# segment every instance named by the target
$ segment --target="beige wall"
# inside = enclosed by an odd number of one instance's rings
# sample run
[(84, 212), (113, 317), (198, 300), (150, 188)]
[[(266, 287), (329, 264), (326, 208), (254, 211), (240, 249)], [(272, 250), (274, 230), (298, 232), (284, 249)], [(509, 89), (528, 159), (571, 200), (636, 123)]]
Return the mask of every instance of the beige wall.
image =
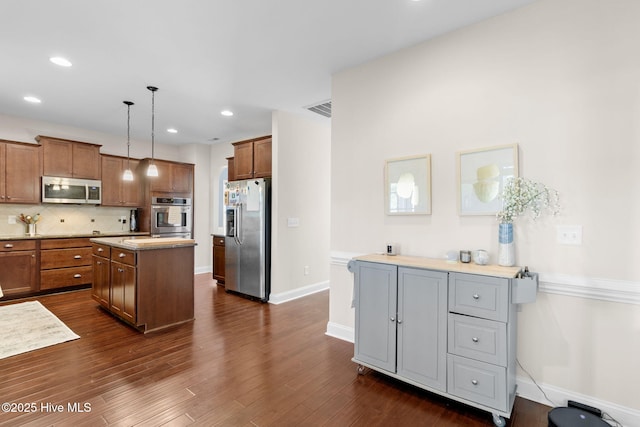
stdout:
[[(559, 216), (538, 221), (518, 220), (516, 227), (517, 261), (549, 279), (559, 280), (579, 293), (584, 289), (613, 287), (629, 293), (628, 304), (552, 294), (548, 283), (535, 304), (523, 306), (520, 314), (518, 358), (536, 380), (560, 397), (570, 395), (627, 408), (640, 423), (640, 404), (635, 387), (640, 381), (636, 358), (640, 351), (640, 309), (638, 293), (640, 274), (635, 261), (640, 258), (640, 232), (640, 184), (636, 172), (640, 159), (640, 57), (638, 53), (640, 2), (627, 0), (539, 0), (532, 5), (422, 44), (335, 74), (333, 81), (331, 231), (331, 305), (328, 332), (347, 337), (353, 330), (353, 311), (350, 306), (352, 278), (343, 265), (349, 254), (381, 251), (388, 240), (399, 243), (403, 254), (440, 257), (448, 250), (487, 248), (496, 262), (498, 222), (492, 216), (458, 216), (456, 205), (456, 151), (518, 143), (520, 148), (520, 175), (541, 181), (561, 192), (563, 210)], [(432, 155), (432, 216), (385, 216), (383, 208), (383, 171), (385, 159), (428, 153)], [(556, 225), (583, 225), (583, 243), (580, 247), (556, 244)]]
[[(273, 135), (273, 150), (272, 263), (272, 285), (271, 302), (280, 302), (328, 287), (329, 269), (329, 261), (330, 139), (330, 128), (328, 123), (313, 120), (289, 113), (278, 111), (273, 113), (272, 125)], [(289, 218), (297, 219), (300, 224), (296, 227), (288, 227)], [(307, 266), (308, 274), (304, 274)]]

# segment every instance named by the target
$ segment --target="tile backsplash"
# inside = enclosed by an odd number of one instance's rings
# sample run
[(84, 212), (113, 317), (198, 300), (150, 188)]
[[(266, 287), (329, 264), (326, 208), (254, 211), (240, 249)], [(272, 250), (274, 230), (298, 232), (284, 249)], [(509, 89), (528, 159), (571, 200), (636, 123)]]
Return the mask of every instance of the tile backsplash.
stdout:
[[(91, 233), (96, 230), (104, 233), (128, 231), (129, 227), (129, 218), (130, 208), (124, 208), (77, 205), (52, 205), (46, 204), (36, 205), (0, 204), (0, 235), (26, 235), (26, 225), (19, 220), (20, 214), (29, 215), (41, 214), (36, 226), (36, 234), (60, 235), (82, 233)], [(16, 224), (9, 224), (9, 221), (12, 216), (16, 216)], [(126, 224), (119, 221), (123, 215), (126, 219)]]

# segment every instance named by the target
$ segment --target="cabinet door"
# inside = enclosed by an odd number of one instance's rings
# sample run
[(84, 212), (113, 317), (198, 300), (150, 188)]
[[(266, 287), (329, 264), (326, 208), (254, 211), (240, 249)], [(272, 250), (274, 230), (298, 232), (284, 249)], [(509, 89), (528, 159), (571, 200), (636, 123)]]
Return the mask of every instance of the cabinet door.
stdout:
[(72, 146), (73, 160), (72, 164), (73, 176), (77, 178), (93, 179), (100, 180), (101, 178), (101, 166), (99, 148), (100, 146), (80, 143), (73, 143)]
[[(219, 284), (224, 284), (225, 278), (225, 254), (224, 237), (214, 236), (213, 255), (213, 278), (217, 280)], [(223, 242), (220, 244), (219, 242)]]
[(105, 155), (101, 156), (102, 174), (102, 206), (121, 206), (122, 199), (121, 195), (122, 177), (122, 158)]
[(124, 320), (134, 324), (136, 319), (136, 295), (135, 291), (136, 285), (136, 271), (135, 267), (111, 261), (111, 268), (110, 307), (112, 312)]
[(272, 138), (254, 141), (254, 148), (253, 152), (254, 156), (254, 178), (267, 177), (271, 177), (272, 173)]
[(447, 317), (447, 273), (420, 269), (399, 267), (398, 272), (398, 312), (397, 321), (398, 325), (397, 374), (438, 390), (446, 391)]
[(52, 140), (45, 138), (38, 138), (39, 142), (42, 144), (43, 152), (43, 175), (47, 176), (66, 177), (73, 177), (73, 151), (72, 144), (68, 141), (62, 141)]
[(109, 291), (110, 281), (110, 262), (109, 259), (93, 255), (93, 271), (92, 298), (106, 308), (109, 308), (109, 301), (110, 295)]
[(6, 144), (0, 142), (0, 203), (6, 201), (5, 198), (6, 195), (5, 190), (5, 179), (6, 173), (5, 175), (6, 167)]
[(227, 162), (228, 171), (227, 175), (228, 175), (227, 181), (234, 181), (236, 180), (235, 169), (234, 157), (228, 157), (230, 158), (226, 158)]
[(393, 373), (396, 369), (396, 323), (397, 301), (397, 267), (392, 265), (364, 262), (357, 262), (355, 274), (355, 359)]
[(8, 252), (0, 252), (0, 285), (4, 294), (8, 296), (11, 295), (36, 291), (36, 251), (10, 251)]
[(171, 183), (173, 192), (188, 193), (192, 193), (193, 181), (193, 166), (188, 164), (173, 163), (175, 164), (171, 164)]
[(253, 178), (253, 144), (252, 140), (247, 142), (239, 143), (234, 145), (234, 167), (236, 180), (248, 179)]
[(40, 204), (40, 182), (41, 156), (40, 147), (36, 145), (10, 144), (6, 144), (6, 164), (5, 201), (12, 203), (29, 203)]

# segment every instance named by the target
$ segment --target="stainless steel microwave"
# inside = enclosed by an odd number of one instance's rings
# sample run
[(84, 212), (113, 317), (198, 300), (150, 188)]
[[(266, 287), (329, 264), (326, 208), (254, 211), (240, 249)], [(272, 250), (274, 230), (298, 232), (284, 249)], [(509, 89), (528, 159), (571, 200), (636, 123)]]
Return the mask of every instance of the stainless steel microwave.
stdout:
[(42, 176), (42, 203), (49, 203), (84, 204), (101, 204), (101, 197), (102, 193), (100, 180), (79, 179), (60, 177)]

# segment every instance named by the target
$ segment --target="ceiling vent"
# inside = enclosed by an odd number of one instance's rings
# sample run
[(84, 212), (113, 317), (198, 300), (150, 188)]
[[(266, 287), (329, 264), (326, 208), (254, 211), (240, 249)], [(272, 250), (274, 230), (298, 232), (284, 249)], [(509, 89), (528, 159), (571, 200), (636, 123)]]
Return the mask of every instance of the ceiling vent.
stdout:
[(330, 118), (331, 116), (331, 100), (327, 100), (316, 104), (305, 107), (308, 110), (326, 117)]

